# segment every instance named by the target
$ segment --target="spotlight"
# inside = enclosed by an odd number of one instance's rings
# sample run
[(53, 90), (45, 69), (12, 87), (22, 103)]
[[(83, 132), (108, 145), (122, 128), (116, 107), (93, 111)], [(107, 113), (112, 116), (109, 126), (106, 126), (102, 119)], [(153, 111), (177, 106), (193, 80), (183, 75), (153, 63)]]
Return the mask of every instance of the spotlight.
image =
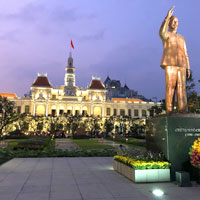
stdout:
[(151, 192), (154, 194), (154, 195), (159, 197), (164, 195), (164, 192), (163, 191), (159, 189), (156, 189)]

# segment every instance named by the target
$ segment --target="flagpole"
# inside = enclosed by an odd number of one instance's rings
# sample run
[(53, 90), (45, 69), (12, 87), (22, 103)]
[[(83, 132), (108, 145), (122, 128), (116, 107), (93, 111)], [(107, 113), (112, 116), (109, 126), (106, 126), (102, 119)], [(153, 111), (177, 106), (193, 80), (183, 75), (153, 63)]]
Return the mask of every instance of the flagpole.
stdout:
[(72, 53), (72, 49), (74, 49), (74, 46), (72, 40), (71, 41), (71, 49), (70, 49)]
[[(70, 56), (72, 56), (72, 46), (71, 46), (71, 42), (70, 42)], [(72, 40), (71, 40), (72, 41)]]

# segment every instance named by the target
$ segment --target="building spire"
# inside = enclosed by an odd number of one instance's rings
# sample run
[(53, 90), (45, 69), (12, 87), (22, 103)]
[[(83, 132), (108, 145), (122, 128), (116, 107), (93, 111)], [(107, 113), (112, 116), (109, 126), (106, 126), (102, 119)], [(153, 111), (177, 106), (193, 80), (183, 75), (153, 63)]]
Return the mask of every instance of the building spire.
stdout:
[(68, 66), (66, 67), (73, 67), (73, 63), (72, 52), (70, 50), (69, 55), (68, 62)]
[(76, 93), (75, 77), (75, 68), (73, 64), (72, 52), (70, 50), (68, 60), (68, 64), (66, 68), (65, 69), (66, 71), (64, 80), (65, 86), (64, 91), (65, 89), (65, 95), (70, 96), (74, 96)]

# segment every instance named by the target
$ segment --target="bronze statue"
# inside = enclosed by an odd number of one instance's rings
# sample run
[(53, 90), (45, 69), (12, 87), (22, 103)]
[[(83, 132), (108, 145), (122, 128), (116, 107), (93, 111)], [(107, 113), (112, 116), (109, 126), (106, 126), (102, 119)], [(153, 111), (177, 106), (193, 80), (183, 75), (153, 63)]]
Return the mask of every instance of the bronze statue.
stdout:
[(166, 106), (167, 114), (169, 114), (173, 111), (174, 107), (174, 103), (175, 91), (176, 90), (177, 99), (178, 105), (178, 111), (182, 113), (187, 112), (187, 105), (186, 82), (186, 77), (190, 78), (190, 68), (186, 45), (184, 37), (178, 34), (177, 33), (178, 23), (178, 19), (176, 16), (172, 16), (174, 8), (174, 6), (169, 10), (165, 19), (160, 28), (159, 34), (162, 41), (164, 50), (161, 62), (161, 67), (165, 70), (166, 90)]

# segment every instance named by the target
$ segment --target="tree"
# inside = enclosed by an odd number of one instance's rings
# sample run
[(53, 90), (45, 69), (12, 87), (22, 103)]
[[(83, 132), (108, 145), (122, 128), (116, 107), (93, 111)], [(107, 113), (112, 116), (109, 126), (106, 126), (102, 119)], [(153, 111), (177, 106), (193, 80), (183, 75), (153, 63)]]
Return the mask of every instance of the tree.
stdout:
[[(192, 113), (200, 113), (200, 98), (197, 94), (197, 93), (194, 88), (195, 88), (195, 85), (192, 73), (191, 73), (190, 77), (187, 80), (186, 91), (187, 91), (188, 107), (188, 111)], [(200, 81), (200, 80), (198, 81), (199, 83)]]
[(95, 117), (91, 117), (90, 119), (89, 117), (89, 123), (88, 121), (89, 125), (90, 129), (89, 127), (91, 133), (93, 133), (98, 132), (102, 130), (101, 126), (102, 118)]
[(29, 129), (29, 123), (23, 120), (22, 121), (22, 122), (20, 126), (20, 129), (25, 132), (27, 132)]
[(197, 95), (196, 91), (194, 90), (195, 86), (196, 86), (194, 82), (193, 75), (192, 70), (189, 78), (187, 78), (186, 83), (186, 87), (187, 97), (189, 101), (190, 99), (191, 98), (192, 98)]
[(165, 99), (164, 99), (159, 102), (161, 102), (160, 106), (156, 105), (155, 105), (148, 109), (150, 113), (150, 115), (151, 117), (162, 114), (164, 110), (165, 112), (166, 110), (166, 106)]
[(37, 131), (40, 132), (43, 130), (43, 120), (42, 122), (38, 122), (37, 127)]
[(81, 121), (82, 120), (80, 115), (76, 115), (78, 116), (69, 116), (68, 118), (68, 122), (66, 126), (66, 127), (72, 134), (73, 137), (75, 133), (77, 128), (78, 128)]
[(14, 122), (15, 121), (16, 121), (21, 117), (23, 117), (23, 115), (20, 115), (15, 112), (15, 103), (13, 101), (9, 101), (6, 97), (1, 97), (0, 95), (0, 137), (2, 134), (2, 132), (5, 127), (10, 124)]
[(106, 137), (110, 131), (111, 132), (114, 128), (114, 125), (112, 120), (112, 116), (110, 119), (106, 119), (104, 125), (106, 132)]

